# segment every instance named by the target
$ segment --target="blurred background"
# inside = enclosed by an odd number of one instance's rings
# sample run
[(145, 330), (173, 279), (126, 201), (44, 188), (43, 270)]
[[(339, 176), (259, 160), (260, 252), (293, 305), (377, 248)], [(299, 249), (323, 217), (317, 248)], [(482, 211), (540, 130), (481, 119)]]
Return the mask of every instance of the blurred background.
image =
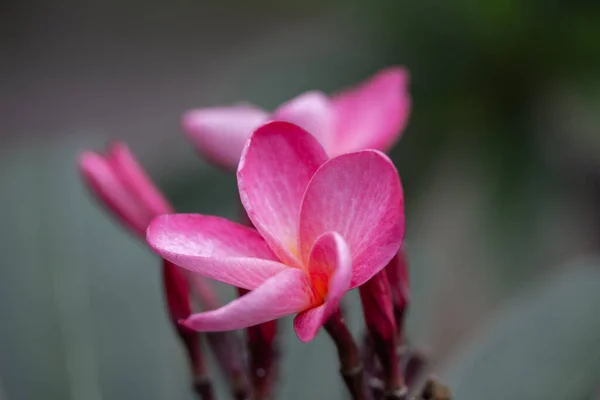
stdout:
[[(180, 211), (237, 216), (237, 191), (234, 177), (199, 160), (179, 127), (180, 114), (191, 108), (248, 100), (268, 109), (308, 89), (338, 90), (362, 80), (387, 65), (402, 64), (410, 68), (413, 111), (404, 137), (392, 152), (404, 182), (407, 205), (407, 249), (411, 264), (413, 299), (408, 325), (411, 342), (429, 349), (433, 360), (431, 371), (453, 388), (456, 399), (554, 399), (597, 400), (600, 386), (600, 274), (600, 5), (597, 1), (530, 0), (376, 1), (358, 0), (248, 1), (5, 0), (0, 6), (0, 175), (2, 268), (0, 274), (0, 399), (191, 399), (185, 356), (166, 320), (157, 259), (102, 212), (80, 184), (75, 159), (82, 149), (100, 149), (112, 138), (124, 139)], [(294, 337), (290, 321), (282, 321), (284, 362), (278, 399), (344, 399), (333, 346), (323, 333), (311, 344), (302, 344)], [(362, 328), (356, 293), (350, 294), (350, 323), (357, 334)], [(230, 288), (219, 287), (223, 300), (234, 297)]]

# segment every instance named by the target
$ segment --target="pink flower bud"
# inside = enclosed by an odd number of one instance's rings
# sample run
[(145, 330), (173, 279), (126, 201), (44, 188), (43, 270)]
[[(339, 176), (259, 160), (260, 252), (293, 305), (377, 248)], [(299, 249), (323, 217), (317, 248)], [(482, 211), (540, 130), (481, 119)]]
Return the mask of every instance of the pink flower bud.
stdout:
[(393, 307), (393, 303), (391, 290), (386, 271), (382, 270), (366, 283), (360, 287), (360, 294), (364, 312), (364, 316), (372, 345), (379, 360), (383, 371), (385, 386), (386, 391), (392, 393), (400, 392), (405, 390), (403, 377), (400, 368), (398, 356), (396, 350), (397, 346), (396, 323)]
[(153, 218), (159, 215), (173, 212), (172, 208), (151, 181), (125, 144), (116, 141), (110, 146), (108, 151), (105, 155), (93, 152), (83, 152), (79, 158), (79, 168), (84, 181), (101, 202), (105, 206), (110, 210), (130, 229), (136, 234), (143, 237), (147, 227)]
[(399, 339), (399, 345), (402, 345), (403, 337), (403, 330), (404, 320), (410, 300), (410, 290), (408, 264), (406, 254), (403, 246), (398, 253), (394, 257), (387, 266), (385, 270), (390, 284), (394, 307), (394, 313), (396, 321)]
[[(93, 194), (131, 231), (139, 237), (144, 237), (147, 227), (153, 218), (159, 215), (173, 212), (172, 208), (147, 175), (126, 145), (120, 142), (115, 142), (109, 148), (106, 154), (85, 151), (79, 158), (79, 169), (84, 180)], [(178, 321), (189, 317), (192, 312), (190, 300), (187, 274), (179, 268), (167, 261), (163, 261), (163, 286), (170, 318), (184, 345), (196, 377), (205, 374), (205, 368), (196, 333), (181, 326)], [(201, 290), (205, 298), (215, 297), (209, 287), (199, 285), (195, 287)]]

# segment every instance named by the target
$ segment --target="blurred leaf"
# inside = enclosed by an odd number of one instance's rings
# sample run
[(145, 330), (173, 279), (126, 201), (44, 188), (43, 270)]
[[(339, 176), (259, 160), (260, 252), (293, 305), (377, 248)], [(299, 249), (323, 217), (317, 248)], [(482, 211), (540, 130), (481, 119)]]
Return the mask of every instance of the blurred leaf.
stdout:
[(600, 349), (597, 345), (600, 329), (600, 260), (569, 267), (566, 271), (541, 284), (527, 290), (517, 298), (471, 343), (458, 355), (442, 373), (442, 381), (451, 385), (455, 398), (463, 400), (551, 399), (588, 399), (596, 389), (600, 375)]

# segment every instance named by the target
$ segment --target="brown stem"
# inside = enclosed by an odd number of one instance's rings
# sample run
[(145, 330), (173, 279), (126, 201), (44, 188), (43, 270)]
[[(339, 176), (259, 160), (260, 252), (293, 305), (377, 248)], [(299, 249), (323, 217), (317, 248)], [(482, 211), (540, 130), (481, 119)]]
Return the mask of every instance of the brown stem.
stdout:
[(242, 351), (238, 338), (234, 332), (211, 332), (206, 334), (207, 339), (222, 370), (228, 378), (231, 385), (231, 392), (236, 400), (245, 400), (250, 398), (250, 393), (244, 368), (240, 360), (240, 355)]
[(428, 354), (424, 350), (418, 349), (404, 350), (403, 353), (399, 354), (403, 371), (404, 371), (405, 383), (410, 388), (414, 385), (425, 370), (427, 366), (429, 358)]
[(363, 339), (362, 356), (366, 379), (367, 381), (367, 385), (375, 400), (379, 400), (383, 398), (385, 389), (385, 385), (382, 379), (382, 371), (381, 366), (377, 359), (376, 355), (374, 351), (371, 339), (369, 335), (365, 334)]
[(269, 340), (269, 332), (276, 330), (276, 321), (271, 321), (260, 325), (248, 328), (250, 355), (250, 363), (252, 384), (254, 389), (255, 400), (266, 400), (271, 398), (273, 388), (272, 387), (276, 372), (276, 364), (275, 360), (276, 348), (273, 340)]
[(368, 389), (364, 378), (363, 365), (361, 359), (359, 350), (355, 342), (345, 324), (339, 308), (327, 321), (324, 326), (326, 330), (336, 345), (340, 362), (340, 371), (346, 385), (351, 395), (353, 400), (372, 400), (372, 396)]
[(206, 374), (201, 376), (196, 376), (194, 380), (194, 391), (199, 395), (200, 399), (205, 400), (214, 400), (215, 398), (213, 388), (210, 380)]
[(178, 329), (178, 333), (182, 341), (185, 345), (190, 363), (193, 376), (193, 386), (194, 390), (202, 400), (214, 400), (214, 394), (211, 381), (208, 373), (197, 333), (189, 330), (179, 324)]
[[(273, 390), (273, 383), (276, 379), (277, 367), (276, 357), (277, 353), (277, 347), (275, 341), (277, 328), (276, 321), (270, 321), (268, 322), (247, 328), (247, 334), (249, 354), (249, 366), (254, 396), (254, 400), (266, 400), (271, 398)], [(238, 288), (238, 292), (240, 296), (246, 294), (249, 290)]]

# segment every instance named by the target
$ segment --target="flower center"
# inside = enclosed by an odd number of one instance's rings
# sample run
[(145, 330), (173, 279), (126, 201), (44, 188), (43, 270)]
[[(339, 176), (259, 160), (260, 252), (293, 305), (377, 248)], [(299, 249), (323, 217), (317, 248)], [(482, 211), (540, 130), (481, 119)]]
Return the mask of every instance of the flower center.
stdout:
[[(328, 292), (329, 282), (329, 276), (322, 272), (310, 272), (309, 276), (314, 287), (316, 293), (320, 301), (324, 302)], [(321, 269), (317, 271), (322, 271)]]

